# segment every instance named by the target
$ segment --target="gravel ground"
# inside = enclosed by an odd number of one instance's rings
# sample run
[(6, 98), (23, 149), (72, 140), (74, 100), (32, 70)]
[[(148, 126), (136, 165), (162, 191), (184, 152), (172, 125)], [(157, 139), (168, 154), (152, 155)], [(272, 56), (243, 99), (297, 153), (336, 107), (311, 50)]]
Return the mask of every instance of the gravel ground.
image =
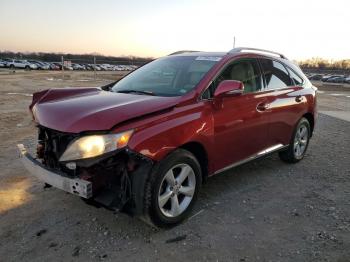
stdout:
[[(97, 86), (109, 81), (105, 80), (95, 81), (84, 73), (70, 73), (63, 79), (59, 73), (24, 74), (10, 75), (0, 75), (0, 108), (1, 112), (0, 173), (0, 261), (179, 261), (334, 261), (343, 262), (350, 261), (350, 123), (328, 116), (320, 114), (315, 132), (304, 160), (294, 165), (282, 163), (276, 154), (249, 163), (209, 179), (202, 189), (192, 217), (177, 227), (167, 230), (154, 229), (135, 219), (121, 213), (116, 213), (87, 205), (77, 197), (52, 188), (44, 189), (41, 183), (28, 175), (17, 159), (15, 144), (19, 141), (31, 139), (35, 133), (30, 124), (27, 107), (32, 98), (24, 94), (54, 86)], [(320, 109), (338, 105), (338, 97), (328, 96), (324, 93), (319, 96)], [(348, 111), (350, 97), (341, 110)], [(106, 75), (102, 78), (117, 78)]]

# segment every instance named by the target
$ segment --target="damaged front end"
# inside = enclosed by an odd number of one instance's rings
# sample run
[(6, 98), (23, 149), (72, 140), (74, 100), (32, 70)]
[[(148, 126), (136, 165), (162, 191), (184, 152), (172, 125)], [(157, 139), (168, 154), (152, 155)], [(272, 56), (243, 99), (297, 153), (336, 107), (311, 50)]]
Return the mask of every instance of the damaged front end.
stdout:
[[(129, 149), (127, 146), (95, 157), (75, 160), (62, 161), (62, 156), (67, 149), (73, 142), (82, 137), (78, 134), (65, 133), (39, 126), (39, 131), (36, 158), (31, 157), (20, 145), (21, 156), (26, 162), (25, 166), (34, 175), (48, 184), (82, 197), (90, 203), (97, 203), (114, 210), (124, 210), (134, 215), (139, 215), (143, 214), (144, 189), (147, 177), (153, 166), (153, 161), (140, 154)], [(31, 163), (27, 163), (29, 158)], [(33, 165), (36, 166), (33, 170)]]

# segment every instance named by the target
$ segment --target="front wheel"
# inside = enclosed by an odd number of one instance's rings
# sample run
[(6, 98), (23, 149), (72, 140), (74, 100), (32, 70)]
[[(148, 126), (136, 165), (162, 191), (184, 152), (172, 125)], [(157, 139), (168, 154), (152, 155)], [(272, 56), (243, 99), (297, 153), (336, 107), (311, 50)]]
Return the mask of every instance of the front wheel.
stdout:
[(296, 129), (294, 130), (292, 138), (289, 145), (288, 149), (279, 153), (280, 158), (284, 161), (290, 163), (294, 163), (298, 162), (303, 159), (304, 156), (306, 152), (308, 146), (311, 133), (310, 125), (309, 121), (305, 118), (301, 118), (301, 119), (297, 125)]
[(160, 162), (152, 173), (146, 187), (146, 194), (147, 201), (146, 205), (148, 210), (147, 214), (151, 220), (153, 224), (161, 227), (172, 226), (177, 224), (184, 220), (189, 214), (196, 200), (202, 180), (201, 168), (196, 158), (189, 152), (182, 149), (178, 149)]

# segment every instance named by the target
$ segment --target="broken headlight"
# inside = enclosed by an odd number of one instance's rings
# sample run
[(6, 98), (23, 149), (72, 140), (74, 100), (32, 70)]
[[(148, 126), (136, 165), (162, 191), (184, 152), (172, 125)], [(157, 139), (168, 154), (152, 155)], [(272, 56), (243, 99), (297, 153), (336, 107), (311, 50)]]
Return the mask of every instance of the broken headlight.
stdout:
[(75, 160), (95, 157), (118, 149), (122, 148), (126, 146), (133, 132), (132, 130), (131, 130), (116, 134), (96, 135), (91, 135), (82, 137), (75, 140), (71, 143), (60, 158), (59, 161), (71, 161)]

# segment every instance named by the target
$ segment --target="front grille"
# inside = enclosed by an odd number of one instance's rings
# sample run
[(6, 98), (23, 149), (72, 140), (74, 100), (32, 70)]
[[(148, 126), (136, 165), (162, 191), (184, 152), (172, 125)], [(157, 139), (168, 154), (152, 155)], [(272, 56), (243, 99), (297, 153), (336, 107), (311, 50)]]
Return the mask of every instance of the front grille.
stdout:
[(71, 141), (78, 136), (75, 134), (66, 133), (39, 126), (38, 142), (41, 147), (41, 152), (38, 152), (38, 157), (43, 160), (43, 164), (50, 168), (65, 171), (63, 166), (59, 163), (59, 159), (62, 155), (68, 146)]

